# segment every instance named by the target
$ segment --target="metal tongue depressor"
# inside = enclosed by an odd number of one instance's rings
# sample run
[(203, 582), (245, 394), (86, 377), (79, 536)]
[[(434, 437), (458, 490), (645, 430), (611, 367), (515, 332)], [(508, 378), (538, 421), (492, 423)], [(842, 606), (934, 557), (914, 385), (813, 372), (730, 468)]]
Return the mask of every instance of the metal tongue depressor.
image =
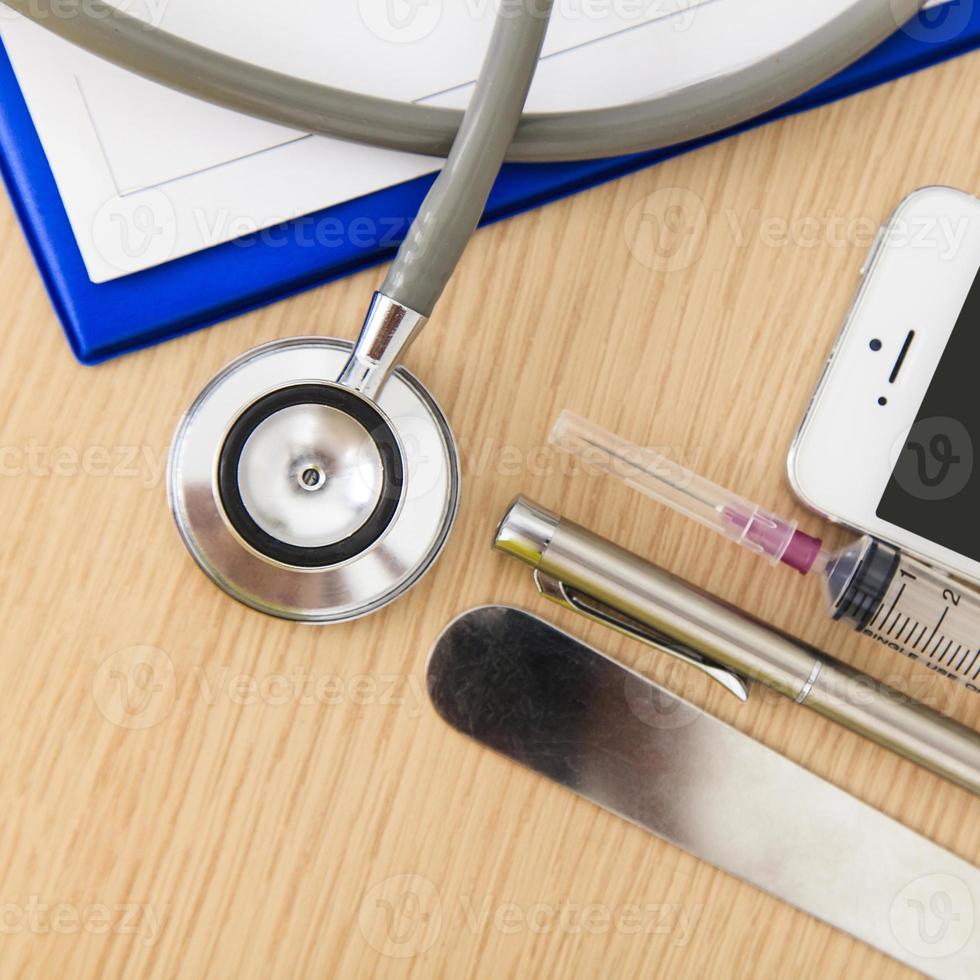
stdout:
[[(696, 856), (921, 971), (940, 978), (980, 977), (980, 870), (759, 743), (534, 616), (509, 607), (487, 606), (460, 615), (440, 636), (429, 658), (427, 681), (431, 702), (444, 720), (460, 732)], [(924, 928), (922, 912), (941, 913), (944, 929)]]

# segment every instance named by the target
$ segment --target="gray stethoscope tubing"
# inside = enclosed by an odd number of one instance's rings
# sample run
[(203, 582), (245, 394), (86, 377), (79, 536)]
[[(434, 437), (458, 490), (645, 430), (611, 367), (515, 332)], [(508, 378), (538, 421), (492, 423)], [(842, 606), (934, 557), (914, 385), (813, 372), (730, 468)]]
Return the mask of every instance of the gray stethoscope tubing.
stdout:
[(428, 318), (479, 222), (491, 190), (516, 131), (540, 55), (552, 7), (552, 0), (538, 0), (540, 11), (534, 12), (529, 5), (520, 18), (498, 16), (474, 93), (457, 132), (446, 163), (426, 197), (382, 285), (381, 293)]
[[(458, 505), (459, 457), (451, 429), (433, 399), (397, 362), (432, 312), (481, 216), (503, 160), (567, 159), (613, 155), (687, 140), (733, 125), (801, 93), (881, 41), (921, 7), (923, 0), (862, 0), (781, 54), (658, 99), (605, 110), (521, 116), (547, 29), (552, 0), (503, 0), (471, 102), (463, 114), (347, 93), (243, 63), (149, 26), (99, 0), (0, 0), (68, 40), (105, 59), (194, 96), (295, 128), (401, 150), (448, 156), (370, 309), (353, 351), (346, 357), (342, 343), (319, 338), (266, 345), (233, 362), (201, 392), (178, 427), (168, 467), (168, 493), (181, 536), (204, 571), (229, 594), (264, 612), (309, 622), (334, 622), (366, 614), (392, 601), (418, 580), (445, 545)], [(413, 459), (406, 449), (412, 440), (428, 447)]]
[[(249, 64), (152, 27), (100, 0), (0, 0), (10, 7), (76, 45), (136, 73), (199, 98), (299, 130), (390, 149), (446, 157), (461, 123), (460, 111), (387, 100), (326, 86)], [(525, 115), (506, 156), (510, 162), (577, 160), (638, 152), (684, 142), (730, 127), (792, 99), (854, 61), (895, 31), (922, 8), (926, 0), (857, 0), (849, 9), (781, 52), (696, 85), (646, 101), (605, 109)], [(530, 9), (536, 0), (500, 0), (503, 14), (511, 7)]]

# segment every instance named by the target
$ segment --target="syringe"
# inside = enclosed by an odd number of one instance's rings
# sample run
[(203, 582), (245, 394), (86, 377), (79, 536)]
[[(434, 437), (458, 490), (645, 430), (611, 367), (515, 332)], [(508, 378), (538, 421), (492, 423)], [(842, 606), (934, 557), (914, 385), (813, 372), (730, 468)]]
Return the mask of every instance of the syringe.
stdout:
[(614, 476), (648, 496), (718, 532), (776, 564), (785, 563), (802, 574), (818, 572), (824, 584), (830, 615), (886, 646), (968, 686), (972, 691), (980, 691), (980, 595), (971, 587), (881, 541), (865, 536), (834, 552), (824, 549), (822, 540), (800, 531), (796, 523), (782, 518), (692, 472), (660, 452), (636, 446), (568, 411), (559, 416), (550, 438), (553, 444), (580, 457), (591, 467)]

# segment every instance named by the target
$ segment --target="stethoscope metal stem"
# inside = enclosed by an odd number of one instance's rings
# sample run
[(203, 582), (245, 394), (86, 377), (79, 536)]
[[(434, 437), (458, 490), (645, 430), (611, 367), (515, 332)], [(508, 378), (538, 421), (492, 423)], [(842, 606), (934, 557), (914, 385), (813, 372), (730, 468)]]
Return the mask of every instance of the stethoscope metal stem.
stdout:
[(409, 346), (427, 322), (426, 317), (377, 291), (373, 298), (353, 352), (337, 379), (338, 384), (351, 388), (369, 398), (374, 398)]

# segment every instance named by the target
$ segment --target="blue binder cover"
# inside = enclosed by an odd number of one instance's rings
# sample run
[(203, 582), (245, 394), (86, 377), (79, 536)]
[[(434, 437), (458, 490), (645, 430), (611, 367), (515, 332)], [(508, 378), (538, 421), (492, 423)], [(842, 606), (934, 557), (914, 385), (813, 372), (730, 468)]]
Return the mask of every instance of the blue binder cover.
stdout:
[[(405, 230), (434, 178), (419, 178), (298, 220), (326, 228), (354, 228), (356, 221), (375, 214), (378, 233), (361, 239), (356, 235), (323, 236), (323, 242), (311, 249), (301, 235), (253, 236), (245, 241), (230, 242), (112, 282), (95, 285), (89, 280), (58, 190), (7, 56), (0, 45), (0, 168), (52, 301), (76, 355), (83, 363), (95, 363), (217, 322), (390, 258), (398, 245), (396, 232)], [(710, 137), (668, 149), (609, 159), (576, 163), (505, 166), (487, 205), (483, 223), (496, 221), (767, 122), (825, 104), (980, 47), (980, 5), (956, 0), (944, 7), (925, 12), (855, 64), (799, 98), (759, 118)]]

